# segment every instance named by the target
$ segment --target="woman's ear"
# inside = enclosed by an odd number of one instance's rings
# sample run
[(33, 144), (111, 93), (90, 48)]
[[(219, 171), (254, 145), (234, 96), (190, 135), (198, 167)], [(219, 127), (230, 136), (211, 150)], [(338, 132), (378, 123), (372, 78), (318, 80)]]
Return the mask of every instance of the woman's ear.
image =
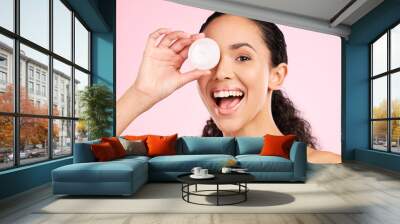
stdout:
[(280, 63), (280, 64), (273, 68), (272, 68), (270, 73), (269, 78), (268, 88), (272, 90), (276, 90), (280, 89), (283, 84), (285, 78), (288, 72), (288, 67), (286, 63)]

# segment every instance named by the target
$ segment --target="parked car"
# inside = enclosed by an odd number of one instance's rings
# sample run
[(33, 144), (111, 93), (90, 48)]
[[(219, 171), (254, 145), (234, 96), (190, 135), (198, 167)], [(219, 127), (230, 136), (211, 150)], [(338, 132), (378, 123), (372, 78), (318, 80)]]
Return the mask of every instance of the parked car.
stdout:
[(31, 157), (36, 157), (34, 158), (41, 157), (42, 157), (46, 155), (46, 150), (41, 148), (35, 148), (37, 149), (33, 149), (31, 152)]
[(30, 157), (30, 153), (28, 152), (26, 152), (26, 149), (25, 151), (21, 151), (20, 154), (20, 159), (26, 159)]
[(12, 161), (13, 159), (13, 153), (11, 153), (7, 155), (7, 157), (8, 161)]
[[(30, 150), (22, 150), (24, 151), (20, 151), (20, 159), (26, 159), (31, 157), (32, 151)], [(10, 154), (9, 157), (10, 160), (13, 160), (13, 154)]]
[(63, 154), (62, 153), (61, 149), (54, 149), (53, 151), (55, 156), (59, 155)]

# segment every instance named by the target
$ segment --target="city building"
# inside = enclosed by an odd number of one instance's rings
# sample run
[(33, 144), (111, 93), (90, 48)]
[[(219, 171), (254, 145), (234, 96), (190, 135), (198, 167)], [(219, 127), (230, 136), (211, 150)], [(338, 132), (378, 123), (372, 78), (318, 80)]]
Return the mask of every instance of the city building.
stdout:
[[(25, 52), (21, 51), (20, 58), (20, 83), (21, 93), (25, 91), (29, 100), (35, 108), (49, 108), (49, 70), (48, 66), (36, 60), (25, 55)], [(56, 69), (53, 69), (53, 89), (52, 93), (53, 99), (53, 114), (60, 117), (70, 117), (72, 113), (72, 96), (71, 75)], [(7, 90), (7, 86), (14, 86), (13, 61), (13, 48), (5, 43), (0, 42), (0, 94), (4, 94)], [(55, 142), (56, 144), (65, 143), (71, 144), (71, 125), (72, 123), (65, 120), (60, 120), (60, 124), (56, 123), (54, 124), (60, 126), (58, 138)], [(76, 116), (79, 116), (80, 112), (80, 107), (76, 106)], [(76, 105), (79, 105), (79, 97), (76, 97)], [(75, 85), (79, 85), (79, 80), (75, 80)], [(24, 113), (23, 108), (21, 113)]]

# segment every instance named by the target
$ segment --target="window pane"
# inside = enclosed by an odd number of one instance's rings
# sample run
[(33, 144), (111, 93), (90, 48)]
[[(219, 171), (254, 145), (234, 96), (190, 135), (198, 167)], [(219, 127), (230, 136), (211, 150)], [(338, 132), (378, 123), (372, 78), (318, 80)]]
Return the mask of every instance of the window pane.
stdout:
[(373, 65), (372, 63), (373, 69), (373, 75), (376, 75), (387, 71), (387, 34), (385, 34), (375, 42), (372, 46), (373, 49), (372, 53)]
[(391, 69), (394, 69), (400, 67), (400, 24), (391, 30)]
[(391, 116), (394, 117), (400, 118), (400, 72), (396, 73), (391, 75)]
[(80, 101), (80, 95), (83, 90), (89, 85), (89, 75), (80, 71), (81, 70), (75, 69), (75, 117), (80, 117), (81, 112)]
[(5, 168), (12, 167), (14, 163), (13, 148), (13, 118), (9, 116), (0, 116), (0, 166), (0, 170)]
[(72, 23), (71, 25), (72, 12), (59, 0), (53, 0), (53, 18), (54, 16), (53, 25), (53, 51), (58, 54), (68, 59), (68, 60), (72, 60), (71, 55), (71, 50), (72, 46), (71, 42), (72, 34)]
[(66, 117), (72, 117), (72, 83), (71, 66), (65, 64), (55, 59), (53, 61), (53, 115), (61, 116)]
[(20, 164), (34, 163), (35, 162), (48, 159), (49, 158), (48, 147), (48, 119), (40, 118), (21, 117), (20, 120)]
[(0, 3), (0, 7), (1, 11), (0, 16), (0, 26), (7, 29), (11, 31), (14, 31), (13, 24), (14, 11), (13, 6), (13, 0), (1, 0)]
[(48, 49), (49, 41), (49, 0), (34, 0), (36, 1), (28, 0), (20, 0), (20, 32), (22, 36), (30, 40), (43, 47)]
[(48, 106), (49, 102), (48, 91), (48, 63), (49, 59), (47, 55), (21, 44), (20, 63), (20, 109), (22, 113), (29, 114), (48, 114)]
[(2, 35), (0, 35), (0, 111), (5, 112), (13, 112), (14, 102), (14, 88), (13, 57), (13, 40)]
[(373, 100), (373, 118), (387, 118), (387, 77), (385, 76), (373, 80), (372, 82), (373, 86), (373, 94), (372, 92)]
[(79, 121), (75, 121), (75, 143), (79, 142), (83, 142), (88, 140), (88, 131), (86, 123), (84, 120), (77, 120)]
[(88, 58), (89, 54), (88, 50), (89, 44), (89, 33), (86, 29), (80, 22), (76, 17), (75, 20), (75, 63), (86, 69), (89, 69), (89, 62)]
[(58, 157), (72, 154), (72, 121), (70, 120), (53, 120), (53, 136), (52, 134), (53, 140), (53, 157)]
[(387, 121), (374, 121), (372, 122), (373, 142), (373, 149), (381, 150), (383, 151), (387, 151)]
[(391, 142), (392, 140), (391, 151), (393, 152), (400, 153), (400, 120), (395, 120), (391, 121)]

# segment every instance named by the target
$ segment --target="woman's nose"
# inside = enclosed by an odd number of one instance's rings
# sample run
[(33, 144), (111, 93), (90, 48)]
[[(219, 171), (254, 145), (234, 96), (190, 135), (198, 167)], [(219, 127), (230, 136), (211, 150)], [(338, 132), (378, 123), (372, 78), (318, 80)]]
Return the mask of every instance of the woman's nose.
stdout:
[(221, 58), (221, 59), (218, 65), (214, 68), (215, 70), (215, 74), (214, 79), (217, 80), (231, 79), (233, 75), (233, 71), (230, 70), (231, 66)]

